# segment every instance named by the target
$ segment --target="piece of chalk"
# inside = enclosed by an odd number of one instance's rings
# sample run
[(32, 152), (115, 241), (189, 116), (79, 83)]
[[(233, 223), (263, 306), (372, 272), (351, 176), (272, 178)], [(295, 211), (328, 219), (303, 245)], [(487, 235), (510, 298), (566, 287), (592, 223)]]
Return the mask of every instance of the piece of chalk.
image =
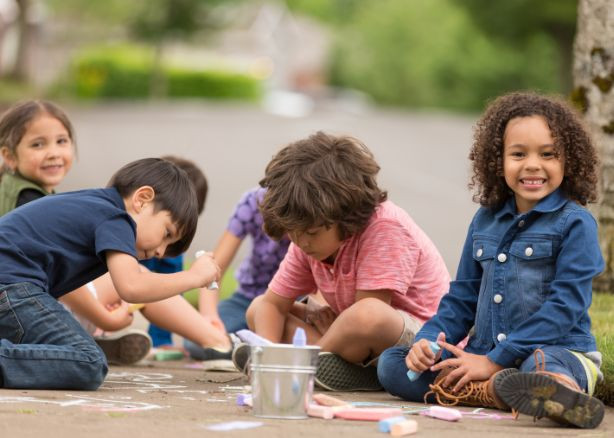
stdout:
[(383, 419), (402, 415), (402, 409), (398, 408), (353, 408), (335, 412), (335, 417), (351, 420), (378, 421)]
[[(208, 290), (218, 290), (219, 288), (219, 286), (217, 282), (216, 281), (212, 281), (207, 287)], [(195, 258), (198, 258), (205, 254), (205, 251), (203, 250), (199, 250), (195, 252)]]
[(326, 419), (332, 419), (334, 416), (334, 412), (331, 407), (315, 404), (309, 404), (307, 411), (308, 416), (312, 417), (316, 417)]
[[(421, 372), (417, 372), (410, 369), (409, 371), (408, 369), (407, 375), (408, 379), (413, 382), (413, 381), (417, 380), (420, 375), (422, 374)], [(430, 342), (430, 346), (431, 350), (434, 354), (436, 354), (440, 351), (441, 347), (435, 342)]]
[(378, 423), (378, 430), (381, 432), (389, 433), (392, 425), (406, 420), (406, 417), (402, 416), (395, 416), (397, 417), (392, 417), (381, 420)]
[(145, 307), (145, 304), (139, 303), (133, 303), (135, 304), (130, 304), (128, 307), (128, 312), (131, 313), (132, 313)]
[(321, 393), (317, 393), (312, 396), (314, 401), (321, 405), (328, 406), (346, 406), (350, 407), (349, 403), (340, 399)]
[(252, 406), (252, 398), (251, 394), (239, 394), (238, 393), (236, 402), (238, 406)]
[(260, 346), (273, 345), (273, 343), (267, 339), (260, 336), (250, 330), (246, 329), (242, 329), (235, 332), (238, 337), (244, 342), (250, 345), (255, 346)]
[(423, 415), (447, 421), (457, 421), (462, 418), (462, 414), (459, 410), (447, 407), (441, 406), (432, 406), (428, 409), (420, 413)]
[(163, 361), (180, 360), (184, 358), (184, 354), (182, 351), (174, 350), (161, 350), (157, 352), (156, 352), (153, 358), (157, 361)]
[(411, 419), (407, 419), (407, 420), (393, 424), (390, 429), (391, 436), (402, 436), (411, 434), (416, 433), (418, 429), (418, 425), (416, 421)]

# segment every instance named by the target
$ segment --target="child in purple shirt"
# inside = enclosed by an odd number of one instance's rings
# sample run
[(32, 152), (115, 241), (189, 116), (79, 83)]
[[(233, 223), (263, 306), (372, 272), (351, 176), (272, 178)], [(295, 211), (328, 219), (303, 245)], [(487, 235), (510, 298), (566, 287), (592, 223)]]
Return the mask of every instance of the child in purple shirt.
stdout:
[[(256, 187), (244, 193), (237, 205), (225, 231), (214, 251), (214, 257), (223, 272), (227, 269), (237, 252), (244, 238), (249, 235), (252, 241), (252, 247), (249, 255), (244, 259), (235, 275), (238, 282), (238, 287), (231, 297), (218, 303), (218, 294), (214, 290), (200, 289), (199, 306), (201, 314), (220, 330), (230, 333), (247, 328), (245, 313), (254, 298), (265, 292), (271, 279), (276, 272), (288, 249), (290, 241), (286, 237), (277, 242), (267, 236), (262, 228), (263, 220), (258, 207), (267, 189)], [(201, 360), (213, 359), (219, 356), (213, 349), (205, 349), (187, 340), (184, 345), (193, 358)]]

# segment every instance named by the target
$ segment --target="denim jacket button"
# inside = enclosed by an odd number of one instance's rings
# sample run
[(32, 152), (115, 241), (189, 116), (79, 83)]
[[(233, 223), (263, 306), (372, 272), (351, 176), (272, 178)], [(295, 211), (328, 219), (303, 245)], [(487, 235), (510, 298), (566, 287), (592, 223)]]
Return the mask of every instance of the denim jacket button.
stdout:
[(524, 220), (520, 220), (518, 223), (518, 227), (520, 227), (520, 228), (524, 226), (525, 225), (525, 221)]
[(483, 254), (483, 249), (479, 248), (481, 249), (479, 249), (476, 251), (476, 255), (477, 257), (481, 257)]
[(532, 256), (533, 252), (533, 248), (529, 247), (528, 246), (525, 250), (525, 254), (527, 257)]
[(506, 340), (506, 335), (503, 333), (499, 333), (497, 336), (497, 341), (502, 342)]
[(497, 294), (493, 297), (493, 301), (497, 304), (501, 303), (503, 299), (502, 295), (498, 294)]
[(507, 260), (507, 256), (503, 253), (501, 253), (497, 256), (497, 260), (502, 263), (503, 263)]

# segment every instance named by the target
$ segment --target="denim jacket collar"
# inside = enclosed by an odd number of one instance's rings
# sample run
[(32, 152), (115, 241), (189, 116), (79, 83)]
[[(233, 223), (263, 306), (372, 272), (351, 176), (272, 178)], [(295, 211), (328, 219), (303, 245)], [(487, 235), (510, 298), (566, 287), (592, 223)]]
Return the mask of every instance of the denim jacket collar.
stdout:
[[(558, 189), (539, 201), (539, 203), (528, 213), (532, 212), (547, 213), (556, 211), (563, 207), (568, 200), (560, 188)], [(500, 219), (507, 215), (516, 216), (516, 211), (515, 197), (511, 196), (506, 202), (503, 207), (494, 214), (496, 219)]]

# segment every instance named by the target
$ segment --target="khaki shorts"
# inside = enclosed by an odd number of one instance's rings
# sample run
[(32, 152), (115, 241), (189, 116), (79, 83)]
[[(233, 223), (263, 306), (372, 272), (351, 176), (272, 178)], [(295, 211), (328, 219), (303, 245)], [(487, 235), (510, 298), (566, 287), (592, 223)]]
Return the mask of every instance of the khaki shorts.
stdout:
[[(396, 309), (403, 319), (404, 325), (402, 333), (397, 341), (392, 347), (401, 346), (408, 347), (412, 345), (417, 333), (423, 325), (423, 323), (412, 316), (408, 313), (400, 309)], [(368, 359), (363, 362), (363, 366), (377, 366), (377, 363), (379, 356)]]

